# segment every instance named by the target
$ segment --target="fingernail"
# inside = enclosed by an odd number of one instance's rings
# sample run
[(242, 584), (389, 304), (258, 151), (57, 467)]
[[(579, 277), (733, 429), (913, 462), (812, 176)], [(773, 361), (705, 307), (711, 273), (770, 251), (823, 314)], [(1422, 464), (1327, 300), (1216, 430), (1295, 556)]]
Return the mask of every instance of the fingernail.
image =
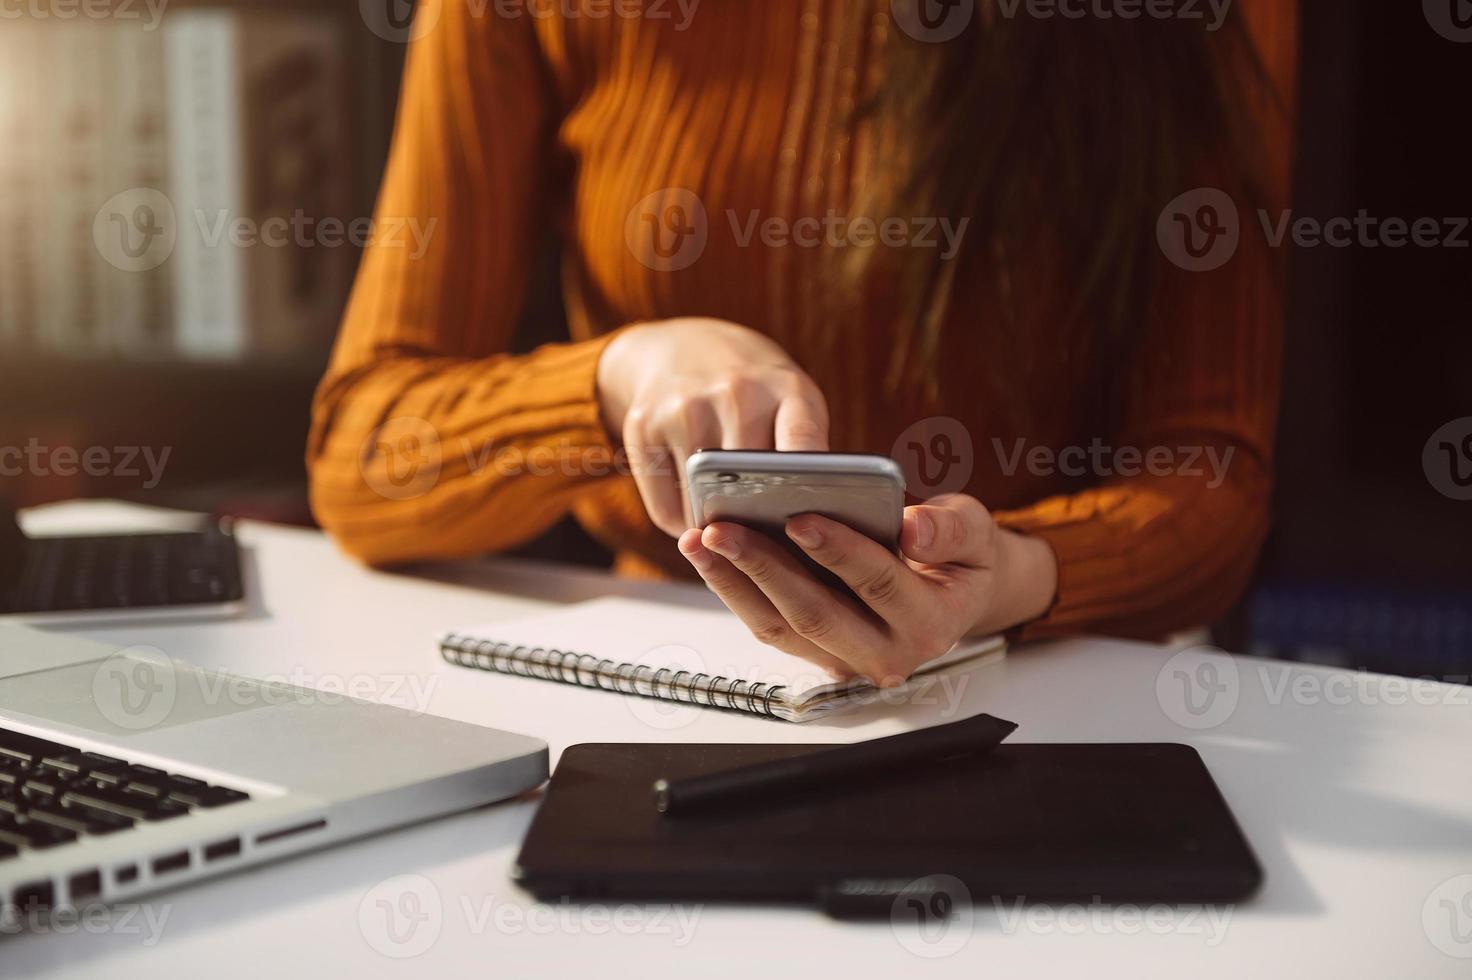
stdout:
[(710, 550), (732, 561), (740, 557), (740, 548), (733, 538), (721, 537), (713, 540), (702, 539), (702, 543)]
[(934, 536), (934, 527), (932, 519), (922, 511), (916, 510), (910, 513), (909, 518), (912, 523), (912, 530), (915, 547), (924, 549), (930, 545)]
[(805, 524), (792, 524), (787, 529), (788, 536), (804, 549), (811, 550), (821, 546), (823, 540), (821, 532), (811, 525)]
[(689, 552), (682, 550), (682, 554), (697, 571), (704, 572), (708, 571), (711, 567), (711, 560), (706, 552), (703, 548), (694, 552)]

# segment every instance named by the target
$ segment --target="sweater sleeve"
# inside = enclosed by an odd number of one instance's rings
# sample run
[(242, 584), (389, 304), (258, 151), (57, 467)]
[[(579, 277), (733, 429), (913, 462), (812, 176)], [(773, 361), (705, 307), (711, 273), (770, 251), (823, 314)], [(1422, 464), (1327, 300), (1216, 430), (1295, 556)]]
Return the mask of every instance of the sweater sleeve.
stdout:
[[(1258, 228), (1258, 215), (1241, 209), (1239, 250), (1222, 268), (1191, 273), (1167, 264), (1152, 299), (1145, 336), (1132, 369), (1128, 415), (1114, 447), (1138, 449), (1141, 457), (1129, 460), (1131, 476), (1111, 478), (1087, 492), (1045, 500), (1024, 509), (996, 514), (1000, 525), (1042, 538), (1052, 547), (1059, 564), (1058, 593), (1050, 613), (1020, 630), (1022, 638), (1042, 638), (1086, 631), (1152, 639), (1215, 620), (1231, 606), (1248, 582), (1269, 525), (1273, 442), (1278, 400), (1283, 315), (1280, 264)], [(1296, 46), (1296, 4), (1253, 0), (1239, 4), (1280, 105), (1260, 106), (1273, 198), (1286, 197)], [(1157, 466), (1149, 466), (1149, 450), (1157, 449)]]
[(327, 373), (317, 391), (307, 455), (312, 506), (320, 523), (354, 556), (374, 564), (481, 553), (510, 547), (535, 537), (567, 511), (579, 489), (610, 472), (611, 449), (599, 417), (595, 386), (597, 362), (607, 339), (542, 347), (522, 357), (506, 354), (523, 301), (528, 265), (551, 213), (545, 189), (553, 104), (531, 18), (475, 17), (470, 4), (428, 0), (417, 13), (430, 27), (410, 46), (392, 150), (376, 210), (374, 240), (363, 257)]

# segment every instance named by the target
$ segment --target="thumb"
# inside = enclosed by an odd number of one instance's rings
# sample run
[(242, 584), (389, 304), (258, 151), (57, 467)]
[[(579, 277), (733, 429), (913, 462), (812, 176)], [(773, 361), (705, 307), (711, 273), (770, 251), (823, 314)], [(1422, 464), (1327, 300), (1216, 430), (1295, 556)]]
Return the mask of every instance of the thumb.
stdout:
[(914, 561), (929, 564), (957, 564), (975, 567), (992, 565), (996, 526), (989, 512), (975, 497), (957, 494), (938, 497), (925, 504), (906, 508), (901, 535), (901, 551)]

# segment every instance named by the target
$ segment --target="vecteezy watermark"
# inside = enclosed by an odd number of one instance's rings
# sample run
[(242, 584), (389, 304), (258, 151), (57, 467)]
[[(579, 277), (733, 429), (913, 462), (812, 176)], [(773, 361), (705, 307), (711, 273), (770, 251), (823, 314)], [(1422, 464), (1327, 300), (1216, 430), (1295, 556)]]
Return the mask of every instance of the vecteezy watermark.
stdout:
[(1460, 874), (1440, 883), (1427, 895), (1422, 908), (1422, 924), (1426, 935), (1434, 947), (1447, 956), (1464, 959), (1472, 959), (1472, 874)]
[(315, 217), (300, 209), (259, 219), (234, 215), (227, 209), (185, 212), (189, 220), (182, 226), (172, 200), (156, 189), (138, 186), (113, 196), (95, 213), (92, 231), (95, 248), (108, 263), (125, 272), (146, 272), (162, 266), (176, 252), (181, 234), (194, 234), (204, 248), (336, 249), (348, 246), (405, 249), (415, 261), (426, 255), (438, 225), (438, 219), (413, 216), (384, 216), (347, 219), (334, 216)]
[(428, 951), (438, 939), (443, 927), (443, 902), (439, 890), (431, 880), (421, 875), (405, 874), (383, 880), (366, 892), (359, 903), (357, 919), (360, 933), (371, 948), (385, 956), (398, 959), (411, 958)]
[(1236, 710), (1241, 692), (1240, 672), (1234, 658), (1222, 651), (1207, 647), (1192, 647), (1171, 656), (1156, 674), (1156, 700), (1167, 718), (1184, 728), (1198, 730), (1215, 728), (1229, 720)]
[(71, 446), (49, 446), (32, 436), (23, 446), (0, 446), (0, 477), (16, 478), (23, 476), (43, 477), (54, 476), (66, 478), (82, 474), (93, 478), (112, 477), (132, 480), (143, 476), (142, 488), (151, 490), (158, 486), (172, 452), (172, 447), (120, 446), (93, 446), (82, 448)]
[(661, 272), (681, 271), (693, 265), (705, 251), (709, 236), (709, 218), (703, 203), (695, 192), (682, 188), (663, 188), (641, 199), (627, 215), (625, 223), (625, 242), (632, 255), (649, 269)]
[(954, 39), (960, 35), (970, 23), (975, 14), (975, 0), (891, 0), (891, 12), (895, 22), (903, 32), (918, 41), (929, 43), (943, 43)]
[(703, 909), (703, 905), (631, 904), (608, 905), (600, 903), (578, 904), (563, 898), (555, 905), (544, 903), (524, 905), (487, 895), (478, 897), (462, 896), (458, 906), (471, 935), (480, 935), (489, 930), (505, 935), (564, 936), (582, 935), (601, 936), (665, 936), (674, 947), (683, 948), (693, 940)]
[(953, 222), (949, 217), (850, 217), (830, 208), (823, 216), (807, 216), (791, 219), (778, 216), (765, 216), (758, 210), (748, 210), (744, 215), (728, 208), (726, 215), (734, 241), (742, 249), (750, 247), (754, 240), (769, 248), (869, 248), (879, 245), (891, 248), (915, 248), (938, 249), (941, 261), (949, 261), (957, 255), (970, 219), (965, 217)]
[(1422, 0), (1424, 14), (1431, 27), (1442, 37), (1455, 43), (1472, 43), (1472, 0)]
[[(712, 681), (705, 658), (695, 649), (684, 644), (670, 643), (652, 649), (641, 658), (644, 663), (658, 663), (667, 668), (655, 671), (636, 694), (622, 699), (628, 711), (644, 725), (661, 732), (677, 731), (690, 726), (708, 712), (694, 701), (701, 680)], [(621, 690), (627, 690), (628, 680), (622, 687), (615, 678), (612, 685)], [(733, 685), (727, 683), (728, 693)]]
[[(1024, 17), (1037, 20), (1115, 20), (1130, 21), (1143, 19), (1201, 21), (1207, 32), (1216, 32), (1224, 25), (1234, 0), (981, 0), (994, 3), (997, 15), (1009, 21)], [(891, 0), (891, 11), (894, 21), (904, 33), (921, 42), (941, 43), (955, 39), (968, 27), (976, 13), (976, 0)]]
[(1180, 195), (1166, 205), (1157, 221), (1157, 241), (1169, 261), (1187, 271), (1211, 271), (1222, 267), (1235, 255), (1240, 243), (1240, 219), (1235, 203), (1228, 194), (1218, 188), (1199, 188)]
[(136, 645), (119, 651), (100, 662), (92, 675), (93, 702), (103, 717), (120, 728), (131, 731), (139, 731), (154, 728), (165, 723), (172, 712), (178, 696), (178, 674), (170, 657), (157, 647)]
[(565, 21), (620, 19), (668, 22), (673, 31), (684, 32), (691, 26), (701, 0), (462, 0), (469, 5), (472, 16), (482, 17), (488, 14), (502, 19), (515, 20), (524, 17), (535, 19), (557, 18)]
[(1432, 487), (1448, 498), (1461, 501), (1472, 501), (1472, 415), (1451, 421), (1433, 433), (1425, 445), (1422, 456), (1423, 468)]
[(392, 705), (419, 714), (426, 713), (438, 682), (438, 675), (310, 673), (302, 669), (252, 679), (223, 672), (194, 671), (178, 663), (156, 646), (136, 645), (118, 651), (97, 664), (92, 677), (92, 700), (102, 717), (119, 728), (132, 732), (167, 726), (182, 696), (191, 704), (224, 705), (242, 708), (288, 704), (339, 704), (352, 699)]
[[(676, 32), (689, 30), (701, 0), (445, 0), (463, 5), (467, 16), (477, 20), (493, 17), (505, 20), (557, 18), (564, 21), (618, 19), (669, 22)], [(442, 9), (440, 4), (421, 5), (412, 0), (359, 0), (359, 13), (365, 25), (378, 37), (393, 43), (408, 43), (427, 35), (438, 25)]]
[(1216, 32), (1223, 26), (1234, 0), (995, 0), (1000, 15), (1009, 20), (1015, 19), (1021, 14), (1033, 19), (1100, 20), (1116, 20), (1131, 21), (1139, 19), (1201, 21), (1207, 32)]
[(172, 255), (177, 243), (177, 220), (172, 203), (166, 195), (152, 188), (140, 187), (123, 191), (106, 201), (95, 215), (93, 225), (93, 244), (105, 260), (118, 269), (128, 272), (146, 272), (162, 266)]
[[(727, 208), (723, 216), (730, 239), (736, 248), (746, 249), (758, 244), (769, 249), (792, 248), (925, 248), (938, 250), (942, 261), (950, 261), (959, 252), (970, 218), (953, 221), (949, 217), (849, 216), (830, 208), (825, 214), (792, 218), (764, 214), (758, 210), (739, 211)], [(663, 188), (639, 200), (626, 217), (624, 231), (627, 248), (640, 263), (655, 271), (672, 272), (689, 268), (704, 254), (714, 229), (704, 203), (695, 192), (682, 188)]]
[(1257, 666), (1255, 674), (1268, 705), (1275, 707), (1290, 703), (1296, 706), (1309, 708), (1322, 707), (1337, 708), (1351, 705), (1396, 707), (1407, 706), (1444, 706), (1472, 708), (1472, 687), (1468, 687), (1469, 675), (1451, 675), (1441, 678), (1374, 674), (1366, 671), (1348, 672), (1309, 671), (1282, 664), (1266, 664)]
[(1288, 241), (1300, 248), (1347, 248), (1351, 247), (1396, 249), (1406, 247), (1467, 249), (1472, 242), (1467, 233), (1472, 220), (1461, 215), (1441, 218), (1427, 217), (1412, 219), (1397, 217), (1380, 218), (1361, 208), (1354, 217), (1340, 216), (1323, 219), (1307, 216), (1295, 216), (1291, 209), (1282, 210), (1274, 216), (1263, 208), (1256, 213), (1267, 241), (1272, 248), (1280, 248)]
[(462, 895), (448, 907), (436, 883), (421, 875), (407, 874), (388, 878), (369, 889), (360, 900), (357, 917), (360, 933), (371, 948), (385, 956), (397, 959), (413, 958), (431, 950), (448, 924), (476, 937), (492, 932), (504, 935), (567, 936), (666, 936), (679, 949), (692, 942), (704, 907), (699, 905), (574, 904), (565, 899), (557, 904), (535, 903), (530, 905), (499, 899), (493, 895)]
[(1352, 705), (1393, 707), (1412, 706), (1472, 707), (1472, 692), (1468, 676), (1414, 677), (1343, 671), (1309, 670), (1286, 664), (1260, 663), (1245, 672), (1231, 655), (1210, 647), (1193, 647), (1176, 653), (1167, 660), (1156, 675), (1156, 698), (1165, 716), (1183, 728), (1199, 731), (1221, 727), (1235, 714), (1248, 680), (1254, 681), (1267, 708), (1290, 706), (1302, 709), (1335, 709)]
[[(762, 711), (775, 690), (803, 691), (834, 684), (837, 679), (813, 666), (807, 672), (755, 684), (745, 678), (772, 677), (769, 665), (754, 663), (745, 666), (727, 665), (719, 674), (709, 671), (707, 658), (690, 646), (672, 643), (654, 648), (641, 657), (641, 662), (662, 665), (658, 670), (642, 667), (633, 670), (615, 665), (578, 666), (579, 673), (592, 672), (599, 686), (629, 695), (622, 700), (632, 715), (646, 726), (665, 733), (685, 728), (710, 714), (710, 707)], [(919, 706), (936, 709), (936, 715), (945, 720), (959, 715), (973, 673), (940, 672), (891, 688), (871, 687), (850, 692), (847, 699), (852, 705)]]
[(359, 453), (359, 468), (366, 484), (385, 499), (398, 501), (418, 498), (428, 493), (437, 484), (444, 459), (443, 449), (437, 427), (424, 419), (413, 416), (400, 416), (388, 420), (365, 440)]
[(1156, 476), (1208, 477), (1206, 487), (1216, 489), (1224, 484), (1236, 447), (1192, 446), (1114, 447), (1096, 437), (1088, 446), (1071, 446), (1060, 449), (1039, 445), (1029, 447), (1025, 438), (1018, 437), (1009, 449), (999, 437), (991, 441), (1003, 474), (1011, 478), (1023, 466), (1033, 476), (1048, 477), (1057, 474), (1070, 477), (1131, 478), (1145, 474)]
[(837, 888), (839, 898), (871, 899), (893, 893), (890, 916), (892, 934), (903, 948), (920, 958), (937, 959), (953, 955), (968, 944), (975, 930), (975, 914), (969, 889), (962, 880), (950, 874), (935, 874), (907, 881), (865, 880), (841, 882)]
[[(1472, 220), (1464, 216), (1403, 218), (1374, 216), (1362, 208), (1353, 216), (1343, 215), (1326, 218), (1298, 215), (1290, 208), (1277, 211), (1258, 209), (1255, 216), (1268, 248), (1277, 249), (1290, 245), (1300, 249), (1357, 247), (1369, 249), (1430, 248), (1468, 249), (1472, 242), (1467, 233)], [(1241, 219), (1235, 203), (1227, 193), (1217, 188), (1196, 188), (1175, 198), (1162, 210), (1157, 223), (1157, 239), (1163, 253), (1174, 265), (1192, 272), (1214, 271), (1226, 265), (1237, 253), (1242, 237)]]
[(397, 416), (386, 421), (364, 439), (359, 452), (359, 469), (367, 487), (389, 500), (417, 499), (433, 490), (446, 466), (453, 465), (474, 476), (490, 472), (504, 478), (520, 476), (547, 477), (554, 476), (600, 478), (638, 474), (669, 476), (676, 472), (672, 453), (663, 450), (632, 457), (624, 450), (597, 446), (582, 446), (567, 442), (526, 447), (474, 442), (463, 436), (454, 441), (443, 440), (436, 425), (418, 416)]
[(910, 425), (896, 438), (890, 453), (891, 458), (899, 462), (910, 494), (921, 499), (961, 492), (968, 486), (974, 471), (974, 451), (970, 431), (957, 419), (937, 416), (923, 419)]
[(314, 218), (298, 208), (288, 216), (274, 216), (259, 221), (230, 214), (227, 209), (210, 213), (200, 210), (193, 212), (201, 240), (207, 248), (218, 248), (224, 243), (236, 248), (340, 248), (344, 246), (407, 249), (410, 259), (417, 260), (425, 256), (438, 224), (438, 218), (421, 219), (415, 216), (375, 218), (361, 217), (349, 220), (334, 217)]
[(0, 902), (0, 936), (23, 934), (46, 934), (69, 935), (77, 933), (137, 937), (141, 946), (151, 948), (159, 943), (172, 911), (172, 903), (137, 903), (70, 905), (30, 902)]
[(0, 0), (0, 21), (15, 20), (43, 21), (52, 20), (64, 22), (80, 20), (130, 22), (144, 20), (143, 30), (150, 33), (159, 27), (169, 0)]
[(1155, 904), (1148, 906), (1106, 903), (1096, 896), (1089, 903), (1047, 904), (1027, 904), (1023, 898), (1008, 904), (994, 898), (994, 906), (1003, 932), (1008, 935), (1024, 932), (1041, 935), (1161, 935), (1200, 937), (1208, 948), (1214, 948), (1224, 941), (1235, 910), (1233, 905), (1216, 906)]
[(383, 40), (393, 43), (407, 44), (427, 35), (437, 26), (443, 9), (441, 3), (420, 4), (413, 0), (358, 0), (359, 14), (366, 27), (374, 34)]

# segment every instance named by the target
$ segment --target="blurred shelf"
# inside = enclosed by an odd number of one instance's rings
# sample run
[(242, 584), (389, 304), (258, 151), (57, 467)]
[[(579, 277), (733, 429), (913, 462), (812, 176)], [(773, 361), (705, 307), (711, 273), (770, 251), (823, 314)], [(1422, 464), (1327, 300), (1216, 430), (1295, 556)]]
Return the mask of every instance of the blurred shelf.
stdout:
[(198, 359), (175, 354), (134, 355), (112, 352), (62, 352), (17, 345), (0, 345), (0, 355), (7, 367), (7, 381), (14, 391), (43, 390), (64, 378), (73, 389), (79, 380), (105, 381), (111, 379), (133, 383), (143, 379), (162, 381), (173, 379), (192, 384), (204, 381), (243, 380), (315, 381), (322, 374), (327, 362), (327, 352), (307, 353), (297, 356), (255, 356), (238, 359)]

